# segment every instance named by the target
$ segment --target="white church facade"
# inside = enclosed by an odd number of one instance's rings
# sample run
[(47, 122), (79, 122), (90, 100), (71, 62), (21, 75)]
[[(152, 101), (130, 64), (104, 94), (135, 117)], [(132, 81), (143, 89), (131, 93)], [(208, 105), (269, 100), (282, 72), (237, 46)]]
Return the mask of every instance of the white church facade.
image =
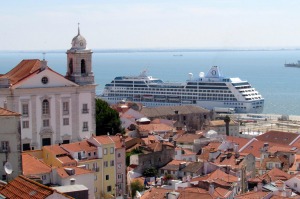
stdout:
[(92, 51), (86, 47), (86, 40), (80, 33), (79, 27), (78, 34), (72, 39), (72, 47), (67, 52), (67, 71), (65, 77), (48, 67), (46, 60), (31, 59), (29, 60), (23, 60), (15, 67), (10, 71), (5, 74), (0, 76), (0, 106), (4, 107), (15, 112), (21, 113), (21, 136), (22, 150), (30, 150), (39, 149), (43, 146), (48, 145), (79, 141), (86, 138), (90, 138), (92, 134), (95, 134), (95, 91), (96, 85), (94, 82), (94, 76), (92, 70)]

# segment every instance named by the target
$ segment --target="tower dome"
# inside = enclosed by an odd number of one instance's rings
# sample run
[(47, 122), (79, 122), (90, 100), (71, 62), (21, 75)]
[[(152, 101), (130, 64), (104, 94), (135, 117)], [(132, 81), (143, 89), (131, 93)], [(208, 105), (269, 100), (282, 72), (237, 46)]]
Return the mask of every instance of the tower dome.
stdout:
[(86, 40), (80, 33), (80, 29), (78, 25), (78, 33), (72, 40), (72, 48), (70, 49), (82, 50), (86, 49)]

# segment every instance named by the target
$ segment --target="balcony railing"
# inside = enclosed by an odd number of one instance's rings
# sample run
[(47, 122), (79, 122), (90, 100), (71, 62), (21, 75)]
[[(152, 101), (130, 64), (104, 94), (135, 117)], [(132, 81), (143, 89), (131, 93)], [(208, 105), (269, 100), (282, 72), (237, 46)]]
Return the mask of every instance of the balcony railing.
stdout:
[(82, 109), (82, 113), (84, 114), (89, 113), (89, 109)]

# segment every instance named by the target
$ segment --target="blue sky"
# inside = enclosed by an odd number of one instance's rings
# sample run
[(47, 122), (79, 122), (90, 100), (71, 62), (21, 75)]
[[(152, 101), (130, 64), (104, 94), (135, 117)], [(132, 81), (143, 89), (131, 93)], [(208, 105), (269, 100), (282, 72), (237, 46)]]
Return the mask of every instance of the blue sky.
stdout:
[(21, 1), (11, 0), (1, 2), (0, 13), (0, 29), (1, 41), (0, 50), (34, 50), (69, 49), (72, 38), (77, 34), (77, 23), (80, 22), (81, 32), (88, 42), (88, 47), (94, 49), (155, 48), (254, 48), (258, 47), (273, 48), (281, 47), (285, 48), (300, 47), (300, 0), (198, 0), (192, 1), (162, 0), (87, 0), (83, 1), (57, 0), (46, 1), (31, 0)]

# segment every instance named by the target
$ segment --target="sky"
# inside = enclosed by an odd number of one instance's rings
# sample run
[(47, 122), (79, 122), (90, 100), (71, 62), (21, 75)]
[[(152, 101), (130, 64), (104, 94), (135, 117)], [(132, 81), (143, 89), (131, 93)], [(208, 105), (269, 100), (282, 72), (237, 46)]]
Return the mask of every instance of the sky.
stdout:
[(77, 33), (77, 24), (80, 23), (81, 35), (85, 37), (89, 48), (94, 49), (143, 49), (198, 48), (289, 48), (300, 47), (300, 0), (294, 0), (173, 0), (62, 0), (28, 0), (24, 1), (10, 0), (1, 2), (0, 13), (0, 35), (1, 41), (0, 50), (63, 50), (71, 48), (71, 40)]

